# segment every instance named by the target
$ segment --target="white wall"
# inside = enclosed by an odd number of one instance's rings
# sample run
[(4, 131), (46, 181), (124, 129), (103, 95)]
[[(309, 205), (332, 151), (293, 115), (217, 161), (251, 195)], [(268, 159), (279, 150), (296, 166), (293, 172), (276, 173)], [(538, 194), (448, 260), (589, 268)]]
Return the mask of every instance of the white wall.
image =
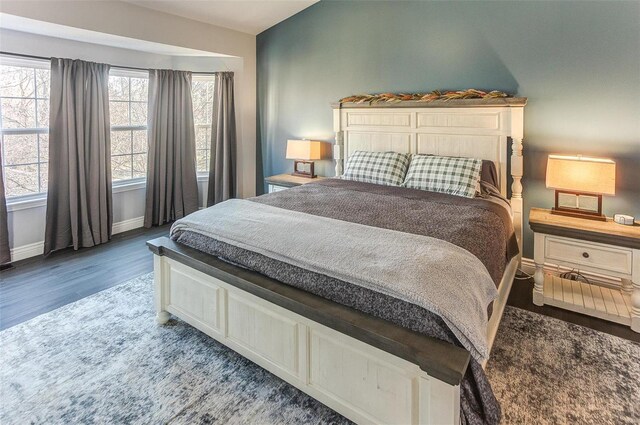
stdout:
[[(0, 8), (0, 50), (40, 56), (68, 57), (120, 65), (147, 68), (167, 68), (209, 72), (232, 71), (236, 74), (236, 107), (238, 131), (238, 179), (239, 197), (255, 196), (255, 171), (256, 153), (255, 126), (256, 90), (255, 61), (255, 36), (213, 26), (119, 2), (27, 2), (1, 1)], [(10, 244), (14, 261), (42, 253), (44, 234), (45, 204), (41, 201), (9, 206), (9, 222)], [(127, 188), (116, 188), (113, 195), (114, 221), (114, 233), (142, 226), (145, 191), (143, 185), (138, 184)], [(53, 33), (65, 37), (77, 38), (84, 31), (92, 41), (105, 39), (105, 44), (131, 46), (144, 51), (84, 42), (49, 36)], [(202, 205), (207, 182), (200, 178), (198, 183)], [(35, 26), (32, 19), (52, 24)], [(32, 34), (22, 31), (35, 31), (41, 34)]]

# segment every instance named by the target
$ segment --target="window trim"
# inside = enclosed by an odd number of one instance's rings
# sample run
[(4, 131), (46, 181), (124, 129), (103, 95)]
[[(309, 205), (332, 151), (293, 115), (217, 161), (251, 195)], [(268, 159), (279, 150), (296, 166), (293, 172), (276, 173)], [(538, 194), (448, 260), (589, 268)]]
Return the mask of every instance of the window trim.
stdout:
[(6, 198), (7, 212), (9, 212), (26, 209), (36, 208), (46, 206), (48, 192), (42, 192), (40, 193), (15, 196)]
[(0, 65), (8, 66), (23, 67), (27, 67), (39, 69), (45, 69), (50, 70), (51, 64), (50, 60), (43, 59), (29, 58), (19, 57), (8, 54), (0, 54)]
[(33, 128), (20, 128), (4, 129), (0, 129), (0, 133), (4, 135), (18, 135), (41, 134), (49, 134), (49, 127), (35, 127)]
[(113, 66), (112, 65), (109, 71), (109, 76), (123, 77), (140, 78), (144, 78), (149, 79), (150, 75), (149, 71), (136, 70), (120, 68)]
[(139, 177), (131, 179), (125, 180), (120, 180), (112, 181), (112, 194), (130, 191), (146, 188), (146, 177)]

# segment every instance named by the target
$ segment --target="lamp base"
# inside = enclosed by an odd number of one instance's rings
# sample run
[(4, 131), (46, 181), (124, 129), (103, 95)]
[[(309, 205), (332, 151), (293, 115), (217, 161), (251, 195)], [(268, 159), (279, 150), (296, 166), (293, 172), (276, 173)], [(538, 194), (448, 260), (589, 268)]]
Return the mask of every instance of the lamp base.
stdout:
[(294, 171), (292, 174), (293, 176), (309, 178), (313, 178), (317, 177), (314, 172), (314, 161), (294, 160)]
[(555, 206), (551, 211), (552, 214), (601, 221), (606, 221), (606, 217), (602, 213), (602, 195), (597, 195), (580, 192), (561, 190), (556, 189), (555, 192)]
[(577, 209), (575, 210), (570, 210), (561, 208), (557, 209), (555, 207), (551, 209), (551, 214), (559, 215), (592, 220), (599, 221), (606, 221), (606, 216), (599, 214), (587, 211), (582, 211)]

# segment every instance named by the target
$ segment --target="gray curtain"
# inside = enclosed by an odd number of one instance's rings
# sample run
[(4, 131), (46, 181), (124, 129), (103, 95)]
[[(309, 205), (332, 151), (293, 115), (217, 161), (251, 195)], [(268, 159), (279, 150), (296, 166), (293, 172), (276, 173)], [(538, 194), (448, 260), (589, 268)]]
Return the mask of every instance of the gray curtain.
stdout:
[(184, 217), (198, 209), (198, 197), (195, 156), (195, 136), (191, 87), (191, 73), (183, 71), (161, 70), (152, 70), (149, 76), (148, 139), (149, 148), (148, 153), (147, 186), (144, 227), (149, 227)]
[(7, 264), (11, 262), (9, 243), (8, 226), (8, 218), (4, 185), (3, 177), (2, 156), (2, 150), (0, 146), (0, 266)]
[(49, 151), (49, 172), (44, 253), (48, 255), (52, 251), (73, 245), (74, 249), (89, 247), (106, 242), (111, 238), (112, 222), (112, 201), (110, 127), (108, 90), (109, 65), (76, 60), (52, 58), (51, 65)]
[(236, 131), (234, 97), (234, 76), (232, 72), (217, 72), (215, 83), (212, 127), (210, 165), (207, 202), (207, 207), (237, 196), (236, 175)]

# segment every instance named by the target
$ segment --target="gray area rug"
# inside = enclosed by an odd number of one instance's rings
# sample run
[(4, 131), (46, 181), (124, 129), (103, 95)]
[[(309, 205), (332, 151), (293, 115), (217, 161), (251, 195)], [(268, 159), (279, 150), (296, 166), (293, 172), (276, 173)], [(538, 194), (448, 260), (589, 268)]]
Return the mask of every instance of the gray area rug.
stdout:
[[(152, 298), (153, 276), (146, 275), (0, 332), (0, 421), (3, 425), (31, 423), (46, 424), (103, 423), (150, 424), (203, 424), (208, 423), (305, 424), (346, 423), (341, 416), (181, 321), (172, 321), (165, 327), (155, 326)], [(502, 405), (505, 423), (553, 424), (564, 423), (623, 424), (640, 423), (640, 345), (622, 339), (514, 308), (507, 308), (488, 368), (489, 378)]]

